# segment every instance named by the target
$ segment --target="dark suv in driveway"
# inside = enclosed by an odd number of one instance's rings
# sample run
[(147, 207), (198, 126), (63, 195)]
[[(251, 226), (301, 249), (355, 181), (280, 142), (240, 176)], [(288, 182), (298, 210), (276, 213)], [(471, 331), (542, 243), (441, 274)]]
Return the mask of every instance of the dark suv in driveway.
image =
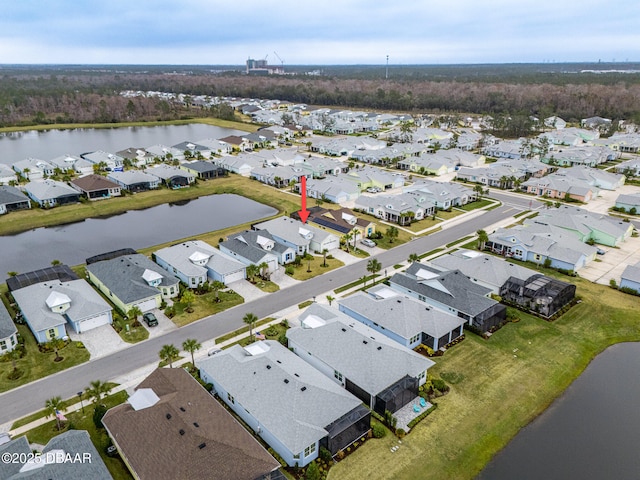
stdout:
[(154, 314), (149, 312), (143, 315), (143, 318), (149, 327), (153, 327), (158, 325), (158, 321)]

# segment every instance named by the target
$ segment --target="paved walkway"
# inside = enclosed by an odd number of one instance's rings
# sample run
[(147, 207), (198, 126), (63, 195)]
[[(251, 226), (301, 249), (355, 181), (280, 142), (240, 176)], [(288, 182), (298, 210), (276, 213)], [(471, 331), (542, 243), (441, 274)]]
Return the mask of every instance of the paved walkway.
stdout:
[[(396, 411), (394, 415), (397, 419), (396, 428), (401, 428), (407, 433), (411, 430), (408, 426), (409, 423), (416, 418), (432, 407), (431, 403), (427, 402), (425, 407), (420, 406), (420, 397), (418, 396), (413, 400), (397, 411)], [(418, 410), (417, 413), (414, 409), (414, 405), (418, 406)]]

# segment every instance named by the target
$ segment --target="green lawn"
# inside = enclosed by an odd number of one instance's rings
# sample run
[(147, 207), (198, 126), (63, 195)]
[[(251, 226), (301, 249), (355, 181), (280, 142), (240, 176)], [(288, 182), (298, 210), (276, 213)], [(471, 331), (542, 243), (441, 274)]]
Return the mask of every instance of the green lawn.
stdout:
[(12, 363), (5, 357), (0, 357), (0, 392), (6, 391), (85, 362), (89, 360), (90, 354), (80, 342), (71, 342), (58, 352), (63, 361), (54, 362), (55, 352), (41, 353), (34, 337), (26, 325), (17, 325), (18, 333), (25, 340), (26, 350), (26, 355), (15, 363), (17, 368), (23, 374), (15, 380), (8, 379), (13, 370)]
[(261, 290), (268, 293), (272, 293), (277, 291), (281, 288), (275, 283), (270, 281), (266, 281), (259, 278), (258, 278), (255, 284), (252, 284)]
[(455, 207), (466, 211), (470, 211), (482, 208), (487, 206), (490, 205), (495, 202), (500, 203), (494, 200), (485, 199), (481, 199), (474, 202), (469, 203), (463, 206), (457, 207)]
[[(92, 441), (98, 452), (115, 480), (130, 480), (133, 478), (122, 460), (118, 457), (108, 457), (105, 452), (106, 447), (110, 444), (110, 440), (105, 430), (96, 428), (92, 419), (94, 408), (92, 404), (85, 404), (85, 412), (79, 411), (66, 414), (67, 419), (66, 426), (67, 429), (71, 423), (75, 429), (88, 431)], [(58, 432), (56, 421), (53, 420), (27, 432), (26, 436), (29, 442), (45, 445), (52, 438), (65, 431), (65, 428)], [(126, 391), (122, 391), (103, 399), (102, 403), (109, 408), (122, 403), (127, 399)]]
[(449, 211), (441, 210), (436, 212), (436, 217), (441, 219), (448, 220), (456, 217), (466, 212), (462, 211), (461, 211), (457, 209), (451, 209), (450, 213)]
[(314, 256), (310, 262), (303, 259), (301, 265), (297, 267), (294, 266), (294, 273), (291, 275), (294, 279), (303, 281), (317, 276), (337, 268), (344, 266), (343, 262), (337, 259), (326, 259), (326, 266), (324, 266), (324, 260), (323, 256)]
[(215, 314), (237, 305), (244, 303), (244, 299), (238, 294), (234, 292), (224, 291), (220, 291), (219, 296), (220, 302), (215, 301), (216, 297), (215, 293), (211, 292), (204, 294), (195, 296), (195, 300), (191, 307), (193, 311), (190, 313), (185, 310), (186, 305), (179, 302), (174, 303), (176, 315), (171, 320), (179, 327), (183, 326), (207, 316)]
[(378, 274), (374, 274), (376, 275), (368, 275), (364, 278), (361, 278), (348, 284), (342, 286), (335, 289), (334, 292), (337, 294), (341, 293), (354, 287), (366, 283), (364, 282), (369, 282), (376, 277), (380, 275)]
[(413, 232), (419, 232), (425, 229), (430, 228), (441, 223), (442, 220), (434, 219), (430, 216), (419, 221), (415, 221), (409, 226), (403, 228), (407, 228)]
[[(215, 339), (215, 343), (218, 344), (243, 334), (249, 332), (250, 329), (248, 325), (240, 328), (234, 331), (219, 337)], [(260, 320), (254, 324), (254, 330), (259, 328), (261, 326), (274, 320), (274, 317), (267, 317), (261, 320)]]
[(582, 301), (561, 318), (551, 323), (520, 312), (520, 322), (507, 324), (487, 341), (468, 333), (465, 340), (451, 349), (442, 357), (435, 357), (436, 364), (429, 373), (457, 382), (451, 384), (451, 393), (437, 400), (439, 408), (403, 439), (402, 447), (394, 454), (389, 451), (392, 438), (372, 442), (332, 468), (329, 479), (352, 480), (365, 478), (388, 479), (473, 479), (495, 453), (504, 447), (515, 434), (537, 416), (578, 377), (594, 356), (613, 343), (640, 340), (640, 312), (637, 308), (637, 298), (579, 278), (575, 278)]

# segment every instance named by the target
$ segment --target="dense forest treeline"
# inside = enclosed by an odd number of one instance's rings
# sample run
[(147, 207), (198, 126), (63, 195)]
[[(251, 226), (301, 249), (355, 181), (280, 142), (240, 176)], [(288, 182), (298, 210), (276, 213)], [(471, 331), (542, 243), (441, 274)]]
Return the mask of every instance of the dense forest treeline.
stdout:
[[(123, 90), (150, 90), (200, 95), (280, 99), (300, 103), (338, 107), (430, 113), (464, 112), (472, 114), (558, 116), (570, 121), (597, 115), (614, 119), (627, 119), (640, 123), (640, 73), (562, 74), (512, 66), (483, 66), (435, 67), (428, 71), (406, 69), (405, 76), (393, 71), (389, 79), (378, 78), (380, 67), (354, 67), (346, 72), (335, 66), (340, 75), (249, 76), (233, 71), (215, 73), (202, 67), (182, 71), (172, 67), (153, 67), (144, 71), (117, 67), (85, 69), (75, 68), (49, 70), (0, 68), (0, 126), (24, 125), (48, 123), (97, 123), (148, 120), (169, 120), (194, 116), (195, 111), (157, 98), (123, 98), (118, 93)], [(504, 72), (504, 78), (490, 74), (492, 69)], [(563, 82), (554, 81), (555, 76), (562, 76)], [(217, 117), (220, 112), (203, 112)]]

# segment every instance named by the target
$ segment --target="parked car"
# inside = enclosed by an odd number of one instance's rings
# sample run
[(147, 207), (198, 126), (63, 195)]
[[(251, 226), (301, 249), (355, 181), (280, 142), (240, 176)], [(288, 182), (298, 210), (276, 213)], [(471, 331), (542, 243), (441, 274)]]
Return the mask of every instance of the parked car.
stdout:
[(364, 239), (362, 239), (361, 242), (362, 244), (368, 247), (374, 247), (376, 246), (376, 242), (370, 239), (366, 238)]
[(144, 313), (143, 318), (149, 327), (153, 327), (158, 325), (158, 321), (154, 314), (150, 312), (146, 312), (148, 313)]
[(596, 253), (599, 255), (603, 255), (607, 252), (606, 251), (599, 248), (598, 247)]
[(375, 187), (370, 187), (365, 190), (369, 193), (377, 193), (381, 191), (379, 188)]

